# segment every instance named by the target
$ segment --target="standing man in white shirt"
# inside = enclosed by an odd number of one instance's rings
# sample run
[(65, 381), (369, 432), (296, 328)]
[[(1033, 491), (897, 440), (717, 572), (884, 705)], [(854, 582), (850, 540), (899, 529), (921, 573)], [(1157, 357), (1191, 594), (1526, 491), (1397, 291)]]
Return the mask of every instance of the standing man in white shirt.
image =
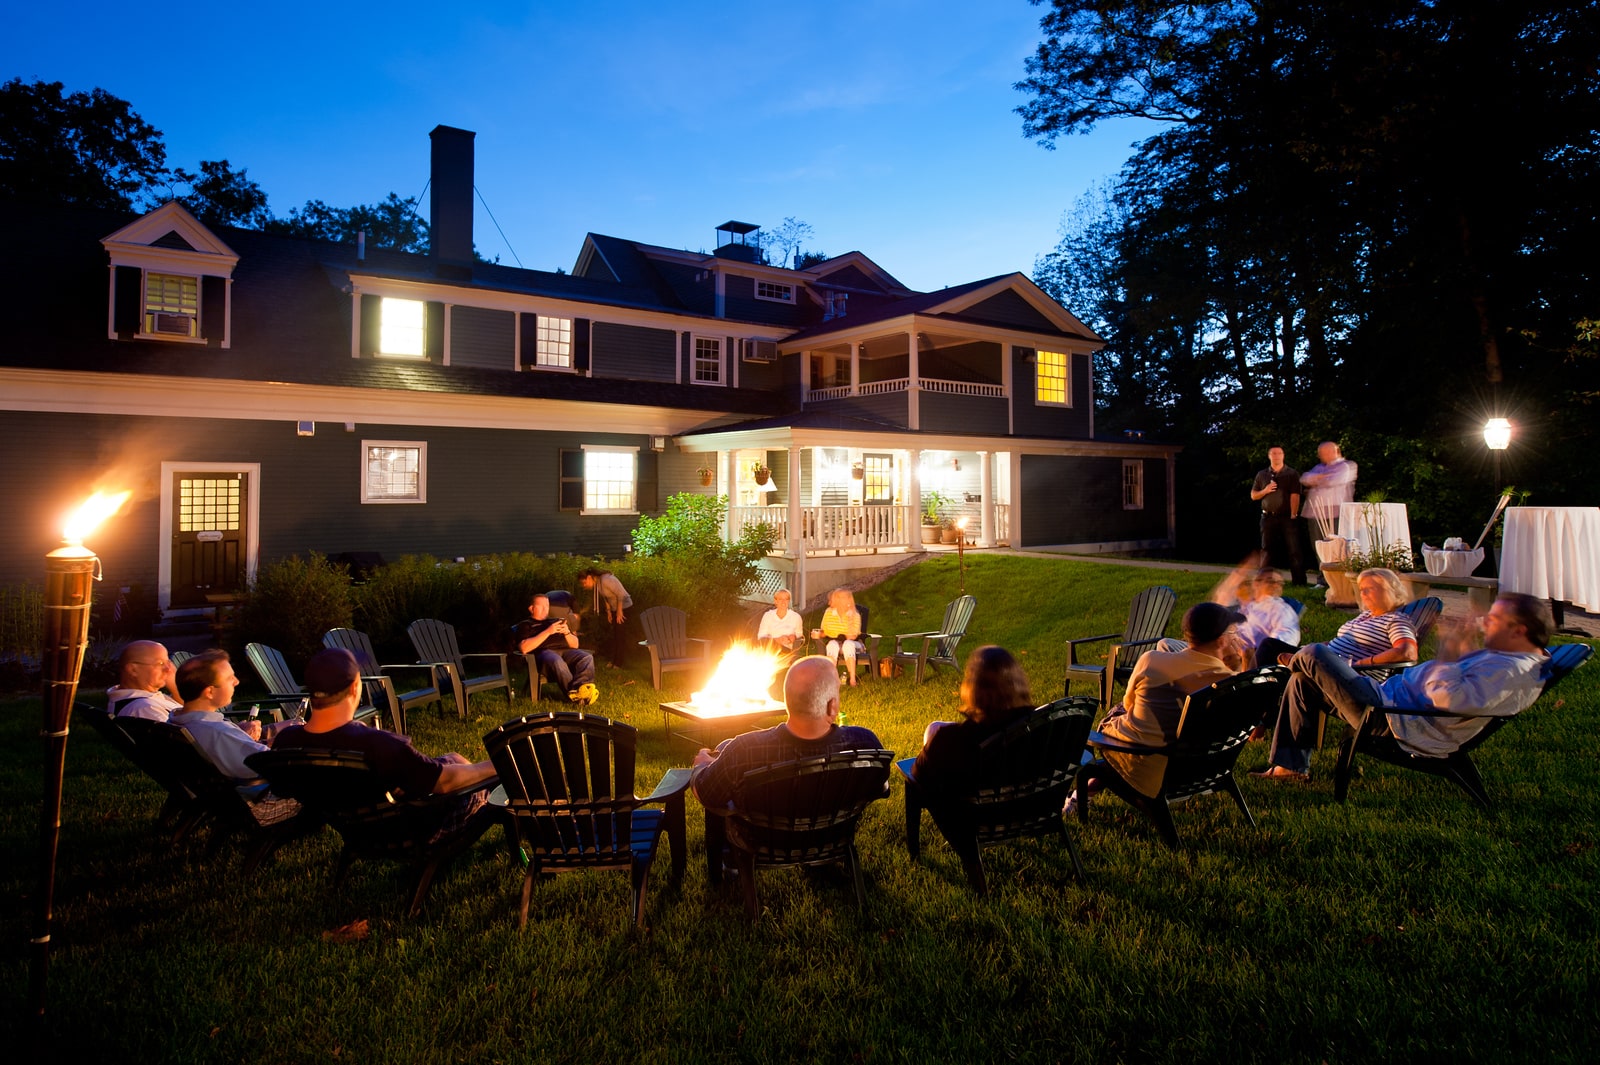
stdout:
[(1301, 485), (1312, 489), (1304, 512), (1311, 522), (1312, 530), (1320, 540), (1336, 538), (1341, 505), (1353, 501), (1358, 468), (1356, 463), (1343, 457), (1338, 443), (1324, 440), (1318, 447), (1319, 464), (1299, 476)]

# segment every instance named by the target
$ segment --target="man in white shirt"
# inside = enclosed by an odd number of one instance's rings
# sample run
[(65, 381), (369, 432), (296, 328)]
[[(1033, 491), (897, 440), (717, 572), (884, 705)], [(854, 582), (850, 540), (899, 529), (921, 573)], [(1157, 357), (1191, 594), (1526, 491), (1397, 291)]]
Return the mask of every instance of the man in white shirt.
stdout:
[(804, 636), (803, 622), (799, 614), (789, 609), (793, 597), (787, 589), (780, 589), (773, 595), (774, 607), (762, 615), (756, 638), (758, 646), (770, 646), (791, 654)]
[(113, 716), (124, 716), (166, 722), (171, 712), (181, 709), (182, 703), (175, 697), (174, 668), (164, 645), (153, 641), (134, 641), (125, 647), (118, 659), (118, 684), (107, 691), (107, 710)]
[(261, 824), (272, 824), (295, 815), (301, 809), (297, 800), (274, 797), (245, 761), (249, 755), (269, 748), (261, 741), (261, 723), (253, 719), (240, 726), (226, 720), (220, 711), (231, 704), (238, 682), (226, 651), (214, 650), (205, 652), (186, 661), (178, 671), (178, 687), (185, 700), (180, 710), (172, 714), (169, 723), (183, 728), (210, 762), (225, 776), (236, 782), (237, 790), (251, 805), (251, 811)]
[(1336, 538), (1341, 505), (1354, 501), (1354, 489), (1358, 471), (1357, 464), (1343, 457), (1338, 443), (1324, 440), (1318, 447), (1319, 464), (1299, 476), (1301, 485), (1311, 489), (1309, 500), (1303, 512), (1310, 520), (1313, 532), (1321, 539)]

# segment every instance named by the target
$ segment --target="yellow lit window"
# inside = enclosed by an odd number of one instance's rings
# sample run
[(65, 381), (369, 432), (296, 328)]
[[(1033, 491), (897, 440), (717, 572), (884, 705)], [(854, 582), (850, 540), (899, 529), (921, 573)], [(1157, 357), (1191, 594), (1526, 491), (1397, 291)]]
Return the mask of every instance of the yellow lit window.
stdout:
[(420, 301), (384, 297), (381, 304), (381, 322), (379, 350), (383, 355), (420, 358), (426, 355), (425, 318), (425, 304)]
[(1068, 356), (1062, 353), (1043, 351), (1038, 351), (1036, 361), (1037, 370), (1036, 381), (1036, 400), (1037, 404), (1068, 405)]

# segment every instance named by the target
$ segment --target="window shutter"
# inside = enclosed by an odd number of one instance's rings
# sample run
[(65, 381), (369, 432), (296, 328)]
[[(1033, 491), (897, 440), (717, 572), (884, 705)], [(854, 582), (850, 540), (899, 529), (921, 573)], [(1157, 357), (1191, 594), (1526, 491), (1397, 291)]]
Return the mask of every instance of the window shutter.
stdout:
[(520, 313), (519, 318), (521, 369), (528, 370), (537, 367), (537, 328), (538, 316), (533, 313)]
[(426, 303), (425, 318), (425, 329), (426, 335), (425, 350), (427, 359), (436, 364), (442, 362), (443, 355), (444, 323), (444, 303), (431, 301)]
[(115, 286), (113, 306), (113, 328), (119, 337), (126, 338), (137, 335), (140, 331), (143, 310), (142, 305), (143, 271), (137, 267), (118, 266), (115, 271)]
[(573, 366), (576, 371), (587, 375), (590, 370), (590, 319), (576, 318), (573, 321)]
[(201, 316), (201, 327), (208, 346), (219, 347), (227, 334), (226, 329), (226, 279), (216, 276), (202, 276), (200, 308)]
[(374, 355), (378, 350), (381, 333), (382, 311), (381, 296), (363, 294), (361, 298), (359, 352), (364, 357)]
[(659, 454), (647, 447), (639, 451), (637, 460), (636, 509), (642, 514), (656, 512), (659, 508)]

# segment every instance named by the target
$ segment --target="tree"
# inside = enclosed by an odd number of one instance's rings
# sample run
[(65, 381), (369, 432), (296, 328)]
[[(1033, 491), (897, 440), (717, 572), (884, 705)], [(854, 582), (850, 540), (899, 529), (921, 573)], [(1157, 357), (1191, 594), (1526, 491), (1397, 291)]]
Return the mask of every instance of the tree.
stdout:
[[(763, 231), (758, 238), (764, 251), (770, 252), (769, 257), (778, 266), (789, 267), (802, 245), (813, 236), (813, 230), (810, 225), (791, 216), (786, 216), (780, 225), (769, 231)], [(792, 263), (798, 268), (798, 263)]]
[(166, 178), (166, 151), (161, 134), (133, 111), (129, 103), (100, 89), (65, 95), (63, 83), (38, 81), (28, 84), (15, 77), (0, 87), (0, 195), (32, 203), (60, 203), (112, 209), (131, 209), (139, 193)]
[(374, 246), (391, 248), (398, 251), (424, 253), (429, 249), (428, 228), (419, 215), (415, 198), (401, 198), (392, 191), (385, 200), (377, 204), (340, 208), (331, 207), (320, 200), (310, 200), (301, 208), (291, 208), (287, 218), (272, 218), (262, 227), (266, 232), (306, 239), (315, 239), (354, 244), (358, 232), (365, 232), (367, 241)]
[[(265, 228), (272, 218), (265, 193), (256, 182), (249, 180), (245, 168), (235, 172), (227, 160), (200, 162), (200, 174), (194, 174), (180, 168), (173, 171), (171, 190), (173, 185), (189, 185), (189, 193), (167, 196), (180, 202), (206, 226), (231, 226), (257, 230)], [(160, 205), (152, 201), (147, 207)]]

